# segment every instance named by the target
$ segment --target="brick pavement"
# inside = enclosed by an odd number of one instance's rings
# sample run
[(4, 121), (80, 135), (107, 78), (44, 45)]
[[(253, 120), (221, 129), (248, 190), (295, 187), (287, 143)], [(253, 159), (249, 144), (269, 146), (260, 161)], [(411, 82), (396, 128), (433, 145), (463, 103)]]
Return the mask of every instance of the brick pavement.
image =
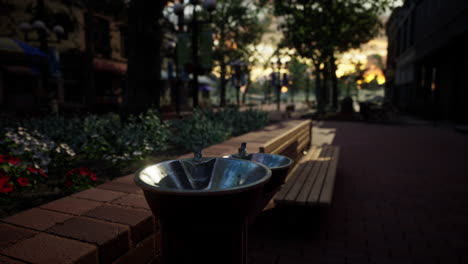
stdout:
[[(344, 264), (359, 263), (468, 263), (468, 136), (445, 128), (435, 128), (428, 126), (398, 126), (345, 122), (325, 122), (320, 125), (326, 142), (341, 146), (341, 151), (332, 207), (307, 210), (299, 208), (275, 208), (262, 213), (251, 229), (249, 242), (250, 256), (250, 263), (287, 264), (302, 263), (340, 263)], [(315, 130), (314, 137), (321, 136)]]

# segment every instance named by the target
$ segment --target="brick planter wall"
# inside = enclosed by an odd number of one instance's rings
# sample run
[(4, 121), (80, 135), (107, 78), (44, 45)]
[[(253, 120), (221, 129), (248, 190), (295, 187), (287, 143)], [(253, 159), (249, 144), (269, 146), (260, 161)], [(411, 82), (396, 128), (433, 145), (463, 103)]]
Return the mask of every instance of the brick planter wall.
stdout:
[(133, 182), (133, 175), (128, 175), (98, 186), (17, 214), (0, 220), (0, 263), (101, 263), (155, 263), (158, 256), (157, 238), (158, 234), (157, 225), (140, 189)]

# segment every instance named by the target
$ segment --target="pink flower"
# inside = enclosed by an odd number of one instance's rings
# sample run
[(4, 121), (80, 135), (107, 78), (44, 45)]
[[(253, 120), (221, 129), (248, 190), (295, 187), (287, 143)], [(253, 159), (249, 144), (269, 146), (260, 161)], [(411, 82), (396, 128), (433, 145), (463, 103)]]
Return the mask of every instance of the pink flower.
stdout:
[(27, 178), (23, 177), (19, 177), (17, 180), (17, 181), (19, 184), (19, 185), (24, 187), (25, 186), (29, 184), (29, 180)]

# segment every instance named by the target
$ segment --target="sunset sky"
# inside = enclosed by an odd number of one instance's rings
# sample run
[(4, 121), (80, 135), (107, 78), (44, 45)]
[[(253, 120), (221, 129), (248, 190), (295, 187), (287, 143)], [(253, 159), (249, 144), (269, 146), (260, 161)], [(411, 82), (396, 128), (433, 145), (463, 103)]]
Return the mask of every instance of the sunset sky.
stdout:
[[(381, 56), (385, 66), (387, 53), (387, 40), (384, 29), (382, 29), (381, 34), (366, 44), (362, 45), (360, 49), (354, 49), (337, 56), (338, 60), (338, 67), (336, 72), (338, 77), (354, 72), (357, 63), (360, 63), (362, 69), (368, 69), (364, 75), (364, 82), (371, 82), (375, 77), (379, 84), (385, 83), (385, 78), (383, 73), (372, 60), (368, 61), (368, 57), (372, 55), (377, 54)], [(258, 45), (256, 47), (259, 52), (256, 56), (258, 62), (251, 72), (251, 77), (254, 81), (263, 76), (269, 76), (272, 70), (269, 68), (264, 69), (263, 66), (271, 56), (275, 50), (277, 44), (281, 35), (276, 29), (276, 23), (273, 23), (271, 27), (271, 32), (266, 34), (263, 38), (262, 42)], [(391, 12), (389, 11), (381, 18), (384, 24), (386, 22)], [(291, 58), (287, 56), (281, 57), (286, 61)], [(402, 1), (397, 1), (397, 6), (402, 5)]]

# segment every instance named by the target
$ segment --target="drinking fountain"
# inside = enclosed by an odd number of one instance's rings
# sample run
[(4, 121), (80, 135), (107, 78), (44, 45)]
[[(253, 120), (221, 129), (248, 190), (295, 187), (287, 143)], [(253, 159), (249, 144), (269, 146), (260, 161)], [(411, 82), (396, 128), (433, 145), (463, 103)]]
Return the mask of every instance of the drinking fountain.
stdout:
[(279, 190), (284, 183), (287, 176), (289, 170), (292, 166), (293, 160), (285, 156), (266, 153), (258, 153), (248, 154), (246, 150), (247, 143), (244, 142), (239, 149), (238, 153), (227, 156), (226, 157), (230, 158), (234, 158), (256, 162), (260, 163), (268, 167), (272, 171), (272, 175), (270, 180), (265, 185), (262, 191), (261, 199), (258, 200), (258, 210), (263, 210), (268, 203)]
[(247, 222), (255, 211), (256, 201), (261, 198), (263, 187), (271, 178), (271, 170), (262, 164), (245, 160), (230, 158), (207, 158), (201, 157), (201, 152), (197, 152), (194, 159), (170, 160), (146, 167), (138, 171), (135, 176), (135, 183), (142, 188), (146, 199), (153, 213), (158, 220), (161, 234), (161, 260), (164, 264), (209, 263), (245, 264), (247, 255), (247, 238), (248, 226)]

